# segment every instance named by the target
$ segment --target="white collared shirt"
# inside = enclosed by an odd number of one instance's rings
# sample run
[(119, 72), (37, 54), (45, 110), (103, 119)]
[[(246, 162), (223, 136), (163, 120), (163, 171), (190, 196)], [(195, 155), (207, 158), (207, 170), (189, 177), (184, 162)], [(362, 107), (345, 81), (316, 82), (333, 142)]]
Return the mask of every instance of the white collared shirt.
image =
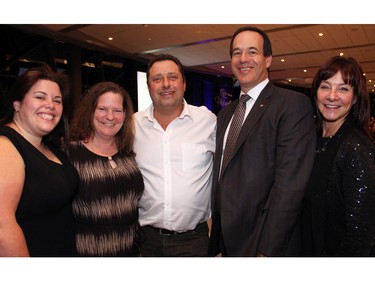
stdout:
[(203, 106), (199, 107), (188, 105), (184, 99), (184, 109), (180, 116), (170, 123), (165, 131), (153, 116), (153, 105), (146, 109), (134, 114), (136, 134), (134, 146), (137, 162), (144, 178), (145, 190), (141, 199), (139, 213), (141, 226), (150, 225), (159, 228), (183, 232), (193, 229), (200, 223), (208, 220), (212, 214), (210, 206), (213, 162), (213, 157), (215, 149), (216, 131), (216, 115)]
[[(252, 98), (248, 100), (246, 104), (246, 110), (244, 120), (245, 122), (245, 120), (256, 101), (259, 96), (261, 92), (265, 87), (268, 84), (269, 80), (267, 77), (265, 80), (264, 80), (246, 93), (245, 93), (241, 91), (240, 95), (247, 94)], [(229, 123), (228, 127), (228, 129), (230, 125)]]

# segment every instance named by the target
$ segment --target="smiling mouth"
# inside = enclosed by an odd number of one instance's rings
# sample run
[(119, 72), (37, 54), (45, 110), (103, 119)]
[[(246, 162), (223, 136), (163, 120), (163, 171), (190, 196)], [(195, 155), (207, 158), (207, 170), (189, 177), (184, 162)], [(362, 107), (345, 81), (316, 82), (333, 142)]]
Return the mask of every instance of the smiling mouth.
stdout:
[(173, 94), (173, 92), (171, 91), (167, 91), (169, 92), (161, 92), (161, 96), (164, 96)]
[(325, 107), (329, 109), (336, 109), (340, 107), (337, 105), (332, 105), (326, 104)]
[(255, 67), (248, 66), (244, 67), (243, 65), (242, 67), (238, 67), (238, 70), (242, 73), (247, 73), (253, 70), (254, 68)]
[(37, 114), (43, 119), (48, 120), (53, 120), (54, 119), (54, 115), (42, 113), (41, 114)]

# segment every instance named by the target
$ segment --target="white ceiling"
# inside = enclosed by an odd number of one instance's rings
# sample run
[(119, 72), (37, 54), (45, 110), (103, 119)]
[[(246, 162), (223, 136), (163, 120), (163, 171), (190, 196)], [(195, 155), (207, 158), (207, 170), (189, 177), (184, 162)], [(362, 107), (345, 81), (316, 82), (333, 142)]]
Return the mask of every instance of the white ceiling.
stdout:
[[(32, 25), (33, 29), (43, 32), (61, 40), (80, 42), (86, 46), (99, 47), (114, 53), (139, 59), (146, 60), (160, 53), (169, 53), (179, 58), (185, 67), (200, 72), (231, 77), (229, 47), (231, 36), (236, 29), (245, 25), (231, 24), (94, 24), (69, 25), (65, 24), (45, 24), (43, 25)], [(342, 53), (346, 56), (352, 56), (360, 62), (367, 78), (369, 91), (375, 91), (375, 24), (256, 24), (256, 26), (266, 31), (271, 40), (273, 49), (273, 61), (269, 71), (271, 80), (292, 84), (298, 86), (309, 87), (315, 74), (320, 66), (329, 58)], [(107, 40), (109, 36), (113, 37), (112, 41)], [(318, 36), (321, 32), (324, 36)]]

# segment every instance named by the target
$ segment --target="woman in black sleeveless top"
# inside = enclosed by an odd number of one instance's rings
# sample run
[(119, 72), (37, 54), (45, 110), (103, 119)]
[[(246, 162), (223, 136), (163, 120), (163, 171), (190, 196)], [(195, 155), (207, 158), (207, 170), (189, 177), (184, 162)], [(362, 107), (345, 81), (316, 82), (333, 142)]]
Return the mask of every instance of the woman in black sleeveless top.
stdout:
[(74, 221), (72, 213), (72, 200), (75, 194), (78, 182), (78, 174), (62, 152), (54, 146), (50, 140), (57, 140), (64, 136), (60, 131), (67, 119), (63, 116), (63, 103), (65, 104), (68, 92), (68, 81), (65, 75), (54, 72), (47, 66), (28, 70), (17, 79), (4, 106), (0, 122), (0, 215), (0, 256), (34, 256), (49, 257), (76, 256), (74, 237)]

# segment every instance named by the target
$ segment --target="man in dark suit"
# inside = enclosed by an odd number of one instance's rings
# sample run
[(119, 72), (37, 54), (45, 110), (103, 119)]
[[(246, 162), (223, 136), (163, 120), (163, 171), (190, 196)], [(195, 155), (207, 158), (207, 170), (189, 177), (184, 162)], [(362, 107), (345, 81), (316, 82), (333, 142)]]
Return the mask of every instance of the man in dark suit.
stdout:
[(301, 93), (277, 87), (270, 81), (268, 69), (272, 61), (272, 47), (267, 34), (263, 31), (251, 26), (238, 29), (233, 35), (230, 46), (232, 70), (241, 87), (241, 95), (247, 95), (251, 97), (246, 103), (246, 109), (244, 121), (227, 164), (222, 164), (226, 141), (233, 133), (228, 133), (234, 112), (238, 104), (238, 100), (219, 112), (217, 122), (217, 132), (212, 195), (212, 212), (213, 222), (210, 240), (209, 256), (215, 256), (220, 253), (224, 256), (297, 256), (299, 252), (297, 221), (300, 214), (301, 205), (314, 161), (316, 139), (312, 106), (308, 97)]

